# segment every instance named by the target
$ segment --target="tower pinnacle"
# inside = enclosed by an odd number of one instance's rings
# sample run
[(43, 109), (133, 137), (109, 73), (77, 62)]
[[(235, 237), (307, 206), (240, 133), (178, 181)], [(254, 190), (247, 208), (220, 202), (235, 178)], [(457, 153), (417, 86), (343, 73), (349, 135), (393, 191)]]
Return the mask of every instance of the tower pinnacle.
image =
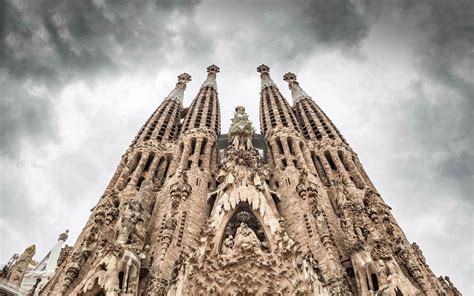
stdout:
[(217, 90), (216, 77), (216, 73), (218, 73), (220, 72), (220, 68), (217, 66), (213, 64), (206, 68), (208, 73), (206, 80), (203, 83), (201, 87), (202, 88), (208, 86), (212, 87), (216, 90)]
[(257, 72), (261, 73), (261, 90), (268, 86), (275, 86), (276, 88), (276, 85), (272, 80), (269, 74), (270, 68), (266, 65), (262, 64), (257, 68)]
[(165, 99), (166, 100), (173, 100), (178, 102), (182, 104), (184, 96), (184, 90), (186, 89), (186, 85), (190, 80), (191, 82), (191, 76), (187, 73), (183, 73), (178, 76), (178, 82), (177, 82), (175, 87)]
[(289, 88), (291, 91), (293, 100), (293, 104), (295, 104), (300, 100), (304, 98), (310, 98), (310, 96), (302, 89), (297, 81), (297, 77), (294, 73), (288, 72), (283, 76), (283, 80), (288, 82)]

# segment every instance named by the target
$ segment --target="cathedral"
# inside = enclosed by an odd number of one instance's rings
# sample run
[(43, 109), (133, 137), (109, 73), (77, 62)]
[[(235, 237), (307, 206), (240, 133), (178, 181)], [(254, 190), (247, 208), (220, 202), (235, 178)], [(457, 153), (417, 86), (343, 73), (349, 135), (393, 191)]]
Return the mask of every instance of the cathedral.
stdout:
[(270, 68), (264, 64), (256, 68), (261, 78), (260, 101), (260, 135), (256, 131), (243, 106), (236, 106), (228, 134), (221, 134), (219, 98), (216, 79), (220, 68), (212, 64), (207, 69), (208, 75), (189, 107), (183, 106), (184, 93), (191, 76), (186, 73), (179, 75), (176, 85), (145, 123), (123, 156), (109, 184), (100, 198), (76, 243), (66, 254), (49, 280), (40, 290), (30, 291), (31, 295), (117, 296), (122, 295), (371, 295), (461, 295), (447, 277), (436, 277), (427, 263), (419, 246), (408, 241), (386, 204), (368, 177), (357, 156), (338, 129), (310, 96), (302, 89), (293, 73), (283, 75), (292, 93), (292, 106), (286, 99), (270, 76)]

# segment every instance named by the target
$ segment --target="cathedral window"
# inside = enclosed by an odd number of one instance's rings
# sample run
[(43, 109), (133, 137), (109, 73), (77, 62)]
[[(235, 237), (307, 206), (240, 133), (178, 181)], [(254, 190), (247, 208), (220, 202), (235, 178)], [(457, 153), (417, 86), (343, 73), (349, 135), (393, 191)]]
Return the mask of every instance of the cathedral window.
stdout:
[(208, 141), (207, 138), (203, 138), (200, 151), (200, 155), (204, 155), (206, 147)]
[(324, 154), (325, 157), (328, 163), (333, 171), (337, 171), (337, 168), (334, 162), (333, 161), (333, 160), (329, 151), (325, 151)]
[(155, 154), (154, 153), (150, 153), (150, 154), (146, 163), (143, 171), (145, 172), (148, 171), (155, 156)]
[(120, 273), (119, 271), (118, 277), (119, 285), (119, 289), (122, 289), (123, 287), (124, 277), (124, 273), (122, 270)]
[(328, 177), (319, 157), (318, 157), (314, 151), (310, 153), (311, 154), (314, 166), (315, 166), (319, 176), (321, 180), (324, 185), (328, 186), (330, 185)]
[(338, 150), (338, 156), (344, 167), (347, 172), (350, 172), (349, 164), (348, 163), (343, 152), (340, 150)]
[(275, 140), (278, 147), (279, 152), (280, 154), (284, 154), (283, 146), (281, 141), (280, 138), (276, 138), (276, 140)]
[(171, 161), (172, 160), (167, 158), (166, 161), (166, 166), (164, 171), (162, 180), (161, 181), (161, 185), (163, 185), (166, 179), (169, 169)]
[(290, 154), (295, 155), (293, 147), (293, 142), (291, 138), (287, 138), (288, 147), (289, 147)]
[(157, 176), (159, 171), (162, 167), (163, 164), (165, 160), (164, 156), (162, 156), (159, 160), (158, 164), (155, 169), (155, 171), (153, 175), (155, 177)]
[(193, 155), (195, 153), (196, 143), (196, 138), (192, 138), (191, 143), (191, 147), (189, 155)]
[(372, 285), (373, 291), (378, 291), (379, 289), (379, 285), (377, 275), (374, 273), (372, 273), (371, 276)]

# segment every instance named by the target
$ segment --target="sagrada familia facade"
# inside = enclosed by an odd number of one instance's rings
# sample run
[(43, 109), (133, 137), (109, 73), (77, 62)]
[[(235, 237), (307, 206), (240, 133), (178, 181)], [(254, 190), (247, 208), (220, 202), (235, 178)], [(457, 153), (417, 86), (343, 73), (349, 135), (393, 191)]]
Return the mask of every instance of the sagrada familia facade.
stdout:
[(68, 251), (55, 273), (43, 288), (35, 293), (41, 295), (169, 295), (433, 295), (461, 295), (447, 277), (436, 277), (429, 267), (418, 245), (409, 242), (364, 170), (357, 156), (337, 128), (315, 102), (300, 86), (294, 73), (286, 73), (283, 78), (288, 84), (293, 98), (293, 107), (285, 99), (270, 76), (268, 66), (262, 65), (257, 68), (261, 78), (260, 107), (261, 135), (257, 135), (243, 107), (236, 107), (228, 135), (220, 135), (220, 110), (216, 79), (219, 67), (212, 65), (207, 68), (208, 75), (190, 106), (183, 107), (184, 90), (191, 77), (186, 73), (179, 75), (177, 84), (140, 130), (121, 160), (114, 175), (74, 246)]

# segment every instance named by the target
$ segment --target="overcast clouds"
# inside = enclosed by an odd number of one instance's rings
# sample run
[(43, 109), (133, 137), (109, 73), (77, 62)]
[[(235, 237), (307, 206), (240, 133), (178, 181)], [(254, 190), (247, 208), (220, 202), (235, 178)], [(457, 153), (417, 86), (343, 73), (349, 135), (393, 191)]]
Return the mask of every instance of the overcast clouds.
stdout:
[(127, 1), (20, 0), (0, 2), (0, 157), (1, 237), (0, 262), (6, 262), (12, 254), (36, 242), (38, 260), (52, 247), (59, 233), (68, 227), (71, 231), (70, 244), (74, 241), (110, 179), (119, 160), (140, 127), (174, 85), (178, 73), (189, 72), (193, 78), (185, 95), (185, 104), (189, 104), (205, 77), (205, 68), (213, 62), (222, 68), (218, 76), (219, 97), (222, 108), (222, 131), (227, 132), (234, 105), (244, 104), (258, 128), (259, 77), (255, 68), (262, 63), (270, 65), (272, 77), (289, 101), (291, 95), (281, 76), (288, 71), (295, 72), (302, 86), (335, 122), (359, 156), (376, 186), (393, 210), (395, 216), (410, 240), (419, 243), (436, 275), (449, 275), (465, 295), (472, 293), (473, 261), (473, 211), (474, 113), (474, 6), (472, 1), (280, 1), (173, 1)]

